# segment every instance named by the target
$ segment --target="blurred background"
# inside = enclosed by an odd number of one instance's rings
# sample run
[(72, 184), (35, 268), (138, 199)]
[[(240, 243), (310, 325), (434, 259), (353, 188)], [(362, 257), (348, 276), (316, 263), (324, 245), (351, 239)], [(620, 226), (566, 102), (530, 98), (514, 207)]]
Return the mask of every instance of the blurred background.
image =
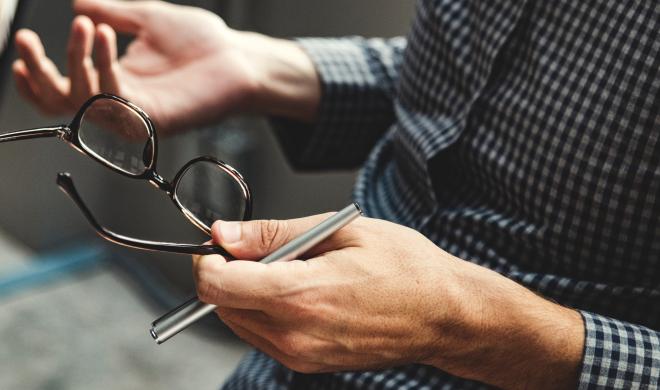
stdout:
[[(3, 345), (0, 349), (0, 389), (165, 388), (217, 388), (247, 348), (213, 317), (158, 347), (148, 335), (149, 323), (169, 308), (194, 294), (189, 257), (142, 252), (110, 245), (96, 237), (82, 215), (54, 183), (57, 172), (71, 172), (84, 199), (103, 223), (122, 233), (148, 239), (196, 243), (206, 240), (178, 211), (164, 195), (147, 184), (117, 175), (56, 139), (44, 139), (0, 144), (0, 327)], [(338, 209), (348, 204), (355, 172), (296, 173), (288, 166), (264, 118), (243, 117), (228, 119), (210, 128), (194, 129), (184, 134), (159, 140), (159, 173), (170, 180), (183, 164), (198, 155), (209, 154), (228, 162), (242, 172), (254, 193), (254, 218), (289, 218)], [(234, 28), (248, 29), (282, 37), (362, 35), (367, 36), (392, 36), (405, 34), (414, 9), (414, 1), (380, 0), (192, 0), (175, 2), (196, 6), (218, 13)], [(41, 36), (49, 56), (64, 70), (69, 25), (73, 17), (70, 0), (19, 0), (15, 25), (35, 30)], [(16, 56), (11, 49), (3, 54), (0, 103), (0, 132), (69, 122), (71, 118), (55, 118), (42, 116), (18, 96), (6, 65)], [(8, 5), (16, 0), (0, 0), (0, 20)], [(124, 45), (131, 39), (123, 36)]]

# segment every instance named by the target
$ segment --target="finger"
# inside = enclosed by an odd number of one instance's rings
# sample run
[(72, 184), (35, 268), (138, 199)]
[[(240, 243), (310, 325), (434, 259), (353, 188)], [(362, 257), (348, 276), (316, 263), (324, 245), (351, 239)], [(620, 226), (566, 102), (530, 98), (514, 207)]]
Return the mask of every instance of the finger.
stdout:
[(309, 346), (310, 338), (296, 336), (294, 332), (282, 331), (275, 335), (266, 335), (256, 332), (240, 323), (229, 320), (224, 321), (232, 330), (240, 338), (292, 370), (305, 373), (324, 372), (334, 372), (339, 371), (341, 367), (331, 364), (318, 362), (324, 360), (329, 360), (327, 356), (318, 355), (313, 346)]
[(237, 336), (247, 343), (283, 364), (287, 366), (295, 365), (296, 360), (295, 358), (284, 353), (276, 347), (268, 340), (264, 337), (255, 333), (235, 322), (227, 320), (223, 323), (227, 324)]
[(299, 319), (293, 320), (279, 317), (282, 314), (286, 317), (286, 313), (281, 313), (270, 315), (263, 311), (228, 308), (224, 307), (219, 307), (216, 311), (216, 313), (222, 321), (235, 323), (252, 333), (257, 334), (267, 339), (281, 350), (290, 352), (291, 348), (291, 344), (303, 344), (307, 347), (317, 346), (320, 349), (322, 345), (319, 341), (309, 338), (303, 340), (299, 337), (293, 339), (292, 333), (309, 324)]
[(44, 102), (37, 89), (26, 65), (22, 59), (16, 59), (12, 65), (12, 68), (18, 92), (26, 100), (37, 106), (38, 109), (48, 115), (56, 115), (61, 114), (66, 110), (52, 107), (52, 102)]
[(197, 288), (197, 295), (201, 301), (225, 308), (256, 310), (278, 317), (282, 324), (298, 320), (309, 314), (308, 310), (309, 305), (301, 305), (300, 300), (311, 296), (305, 294), (317, 287), (318, 276), (328, 272), (326, 257), (317, 257), (309, 261), (298, 260), (266, 264), (250, 261), (235, 260), (227, 263), (215, 260), (213, 256), (202, 256), (195, 262), (194, 277)]
[(117, 59), (117, 40), (115, 31), (108, 24), (99, 24), (96, 28), (95, 46), (96, 48), (96, 64), (98, 71), (101, 92), (120, 95), (119, 75), (120, 69)]
[(283, 245), (307, 231), (333, 214), (327, 213), (303, 218), (286, 220), (260, 220), (241, 222), (234, 222), (218, 221), (212, 225), (212, 236), (214, 241), (225, 248), (237, 258), (249, 260), (259, 260), (271, 253)]
[(29, 80), (30, 78), (28, 69), (23, 60), (19, 59), (12, 64), (12, 68), (17, 87), (17, 89), (22, 97), (36, 105), (40, 104), (37, 94), (32, 87)]
[(67, 52), (68, 58), (69, 76), (71, 84), (71, 98), (75, 105), (82, 105), (88, 98), (97, 93), (98, 89), (94, 66), (91, 58), (94, 42), (94, 34), (95, 30), (93, 22), (87, 16), (77, 16), (72, 23)]
[(269, 295), (278, 289), (274, 282), (266, 277), (264, 264), (242, 261), (225, 262), (221, 256), (210, 255), (199, 257), (193, 260), (193, 273), (197, 289), (198, 296), (203, 302), (215, 304), (219, 306), (231, 308), (259, 310), (268, 305)]
[[(193, 254), (192, 256), (192, 260), (193, 268), (196, 268), (203, 255)], [(211, 255), (213, 256), (217, 256), (219, 257), (215, 259), (215, 261), (226, 262), (226, 261), (223, 256), (217, 255)], [(201, 245), (212, 245), (212, 242), (213, 241), (209, 240), (205, 242)]]
[(262, 311), (256, 310), (229, 308), (227, 307), (218, 307), (215, 312), (222, 321), (231, 321), (260, 334), (265, 336), (277, 331), (277, 319), (274, 317), (269, 315)]
[[(226, 259), (220, 255), (202, 255), (194, 254), (193, 253), (192, 258), (193, 269), (198, 269), (202, 260), (214, 262), (216, 262), (220, 264), (226, 263)], [(211, 244), (207, 242), (202, 245), (207, 245)]]
[(37, 34), (30, 30), (22, 29), (17, 32), (16, 37), (16, 46), (19, 56), (24, 62), (29, 72), (27, 73), (30, 77), (30, 83), (33, 89), (38, 95), (40, 106), (45, 110), (54, 113), (62, 113), (70, 111), (72, 108), (68, 100), (67, 95), (69, 86), (67, 80), (61, 75), (52, 61), (45, 56), (45, 51), (41, 42)]
[(137, 34), (144, 23), (148, 16), (152, 15), (164, 6), (162, 5), (155, 5), (149, 1), (129, 1), (107, 0), (76, 0), (74, 3), (74, 9), (76, 13), (86, 15), (92, 19), (96, 24), (105, 23), (111, 26), (118, 31), (131, 34)]
[[(315, 273), (319, 272), (319, 268), (302, 261), (296, 261), (267, 264), (250, 261), (238, 261), (226, 262), (218, 255), (208, 255), (194, 259), (193, 272), (196, 284), (198, 297), (204, 302), (214, 304), (221, 307), (276, 312), (280, 309), (285, 309), (298, 291)], [(322, 264), (321, 261), (313, 264)]]

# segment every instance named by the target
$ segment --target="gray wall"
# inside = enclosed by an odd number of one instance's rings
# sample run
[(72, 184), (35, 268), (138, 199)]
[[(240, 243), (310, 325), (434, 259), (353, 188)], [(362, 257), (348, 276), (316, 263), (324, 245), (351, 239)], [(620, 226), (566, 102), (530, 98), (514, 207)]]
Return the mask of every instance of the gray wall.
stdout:
[(249, 22), (260, 31), (270, 34), (281, 36), (338, 36), (354, 34), (368, 36), (393, 36), (403, 34), (407, 31), (413, 12), (415, 2), (411, 0), (295, 0), (248, 0), (251, 10), (248, 17)]
[[(60, 141), (47, 139), (0, 145), (0, 228), (37, 250), (90, 239), (92, 232), (73, 205), (55, 186), (55, 174), (60, 171), (71, 171), (82, 195), (103, 221), (127, 234), (135, 234), (145, 238), (200, 241), (202, 237), (176, 211), (166, 198), (148, 185), (120, 177), (79, 154)], [(244, 173), (255, 193), (255, 216), (271, 218), (298, 216), (340, 208), (349, 200), (355, 172), (295, 173), (289, 168), (264, 120), (256, 118), (231, 119), (217, 126), (162, 140), (159, 169), (164, 176), (171, 177), (184, 162), (201, 153), (211, 153), (231, 163)], [(315, 0), (285, 0), (185, 1), (176, 2), (202, 6), (220, 13), (232, 26), (251, 29), (279, 36), (349, 35), (390, 36), (405, 33), (412, 14), (414, 1), (386, 0), (339, 1)], [(68, 26), (72, 18), (69, 0), (32, 1), (26, 25), (37, 31), (44, 41), (49, 55), (62, 67), (64, 63)], [(71, 118), (51, 118), (42, 116), (19, 98), (12, 82), (4, 86), (4, 100), (0, 112), (0, 131), (66, 122)], [(122, 252), (162, 269), (170, 279), (190, 290), (189, 262), (179, 257), (148, 254), (128, 250)]]

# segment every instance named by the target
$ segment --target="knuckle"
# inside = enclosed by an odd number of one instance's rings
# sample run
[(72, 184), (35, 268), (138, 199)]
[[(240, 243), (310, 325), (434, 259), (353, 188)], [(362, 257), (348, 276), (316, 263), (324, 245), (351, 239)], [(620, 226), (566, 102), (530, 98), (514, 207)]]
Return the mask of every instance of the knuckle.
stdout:
[(32, 73), (33, 73), (39, 77), (42, 76), (48, 72), (48, 65), (46, 61), (44, 60), (37, 60), (33, 62), (32, 61), (32, 65), (31, 69)]
[(211, 284), (206, 281), (202, 279), (199, 279), (196, 285), (196, 290), (198, 298), (202, 301), (207, 303), (211, 301)]
[(218, 317), (222, 319), (224, 321), (234, 323), (237, 319), (236, 311), (221, 307), (218, 307), (215, 311)]
[(203, 274), (206, 268), (206, 260), (205, 256), (200, 256), (195, 258), (194, 257), (193, 270), (193, 275), (196, 280), (196, 281), (200, 281), (203, 277), (204, 276)]
[(197, 284), (196, 289), (197, 295), (200, 301), (206, 303), (210, 303), (217, 304), (217, 301), (220, 294), (218, 286), (212, 282), (205, 281), (201, 283)]
[(281, 236), (285, 233), (286, 225), (283, 221), (275, 220), (264, 220), (259, 222), (259, 236), (261, 249), (264, 251), (269, 252), (277, 245), (277, 241), (281, 240)]
[(202, 301), (207, 302), (213, 301), (217, 297), (219, 289), (219, 279), (211, 266), (210, 262), (204, 255), (198, 261), (193, 273), (196, 281), (196, 289), (198, 296)]
[(88, 56), (83, 58), (82, 63), (83, 69), (88, 72), (92, 72), (95, 68), (95, 65), (93, 59), (90, 57)]

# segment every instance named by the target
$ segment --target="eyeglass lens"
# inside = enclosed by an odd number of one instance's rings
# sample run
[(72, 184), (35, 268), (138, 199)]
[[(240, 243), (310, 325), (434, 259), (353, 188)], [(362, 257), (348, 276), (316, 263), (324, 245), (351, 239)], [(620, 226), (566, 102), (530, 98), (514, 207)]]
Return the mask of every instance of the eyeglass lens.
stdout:
[(148, 124), (135, 110), (122, 102), (107, 98), (102, 98), (94, 101), (85, 111), (82, 117), (79, 129), (79, 138), (82, 146), (97, 157), (115, 168), (132, 175), (139, 175), (145, 172), (151, 163), (153, 150), (151, 142)]
[(180, 203), (187, 212), (208, 230), (215, 220), (242, 220), (245, 214), (245, 192), (238, 182), (227, 172), (215, 163), (206, 161), (198, 161), (187, 168), (176, 184), (175, 194)]

